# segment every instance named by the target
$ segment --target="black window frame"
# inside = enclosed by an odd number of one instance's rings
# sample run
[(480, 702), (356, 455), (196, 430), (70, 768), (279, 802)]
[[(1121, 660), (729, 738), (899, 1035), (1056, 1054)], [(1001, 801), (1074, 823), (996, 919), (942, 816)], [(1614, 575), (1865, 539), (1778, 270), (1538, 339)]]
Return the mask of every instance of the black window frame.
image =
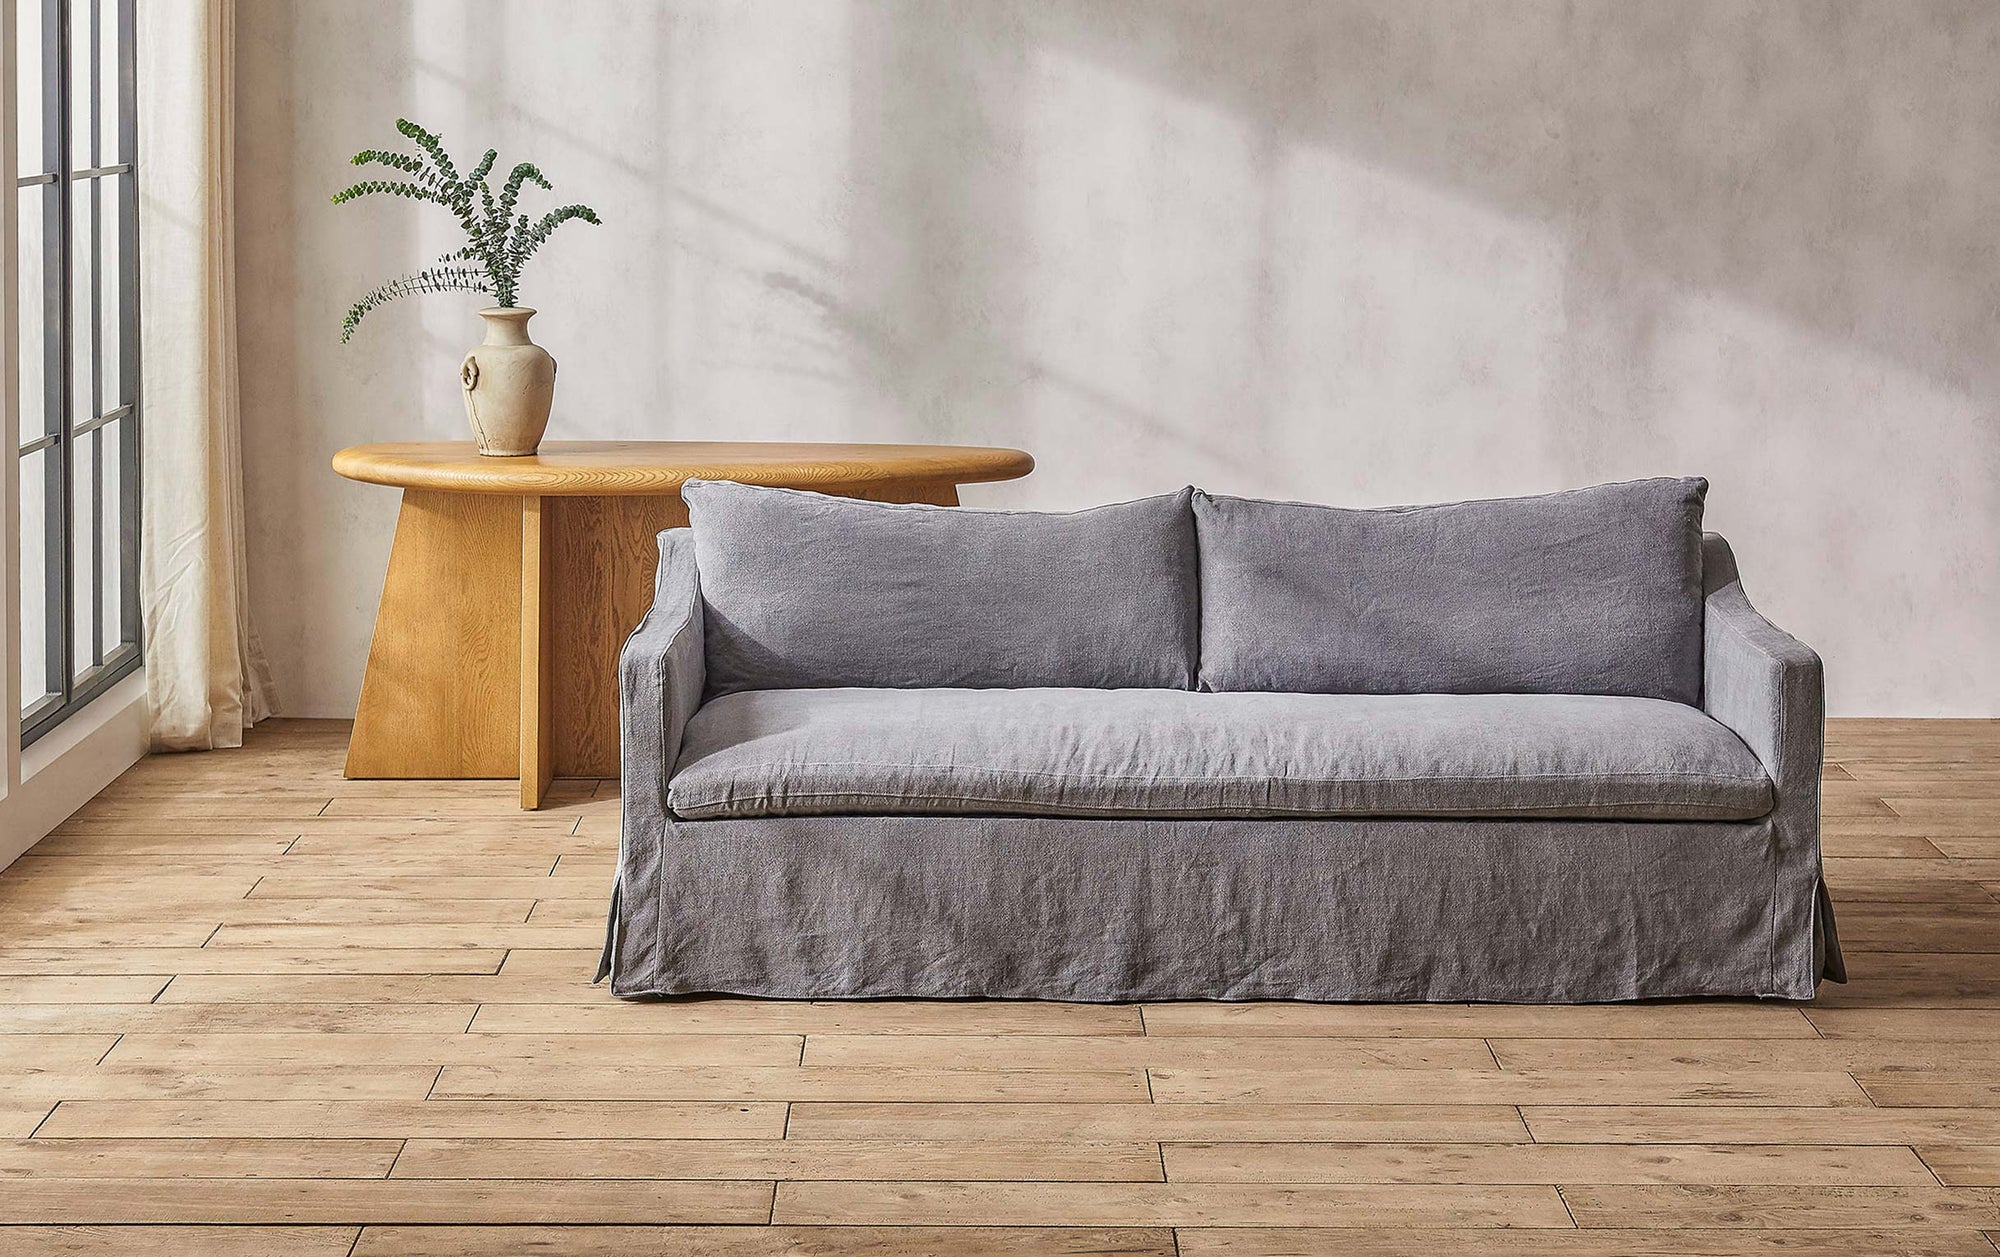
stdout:
[[(42, 153), (31, 165), (22, 154), (13, 173), (18, 207), (23, 188), (42, 187), (43, 420), (41, 435), (23, 441), (18, 422), (8, 439), (16, 441), (22, 461), (44, 450), (45, 670), (41, 697), (20, 710), (21, 743), (25, 748), (140, 667), (142, 631), (138, 595), (140, 428), (136, 67), (136, 0), (16, 0), (20, 6), (40, 6), (42, 49), (16, 48), (16, 74), (23, 79), (38, 66), (42, 90)], [(106, 651), (104, 502), (107, 425), (120, 420), (115, 456), (120, 470), (117, 550), (119, 595), (119, 644)], [(106, 224), (119, 235), (118, 349), (122, 400), (105, 405), (103, 247)], [(117, 129), (119, 162), (103, 161), (106, 18), (117, 22)], [(77, 198), (88, 198), (90, 274), (88, 292), (76, 292)], [(79, 419), (75, 354), (80, 322), (89, 327), (89, 418)], [(74, 470), (88, 442), (91, 518), (78, 520)], [(73, 69), (77, 55), (88, 56), (87, 109), (77, 109)], [(73, 128), (80, 112), (88, 129), (89, 164), (79, 166)], [(71, 538), (79, 528), (91, 532), (88, 564), (78, 562)], [(78, 670), (75, 658), (79, 632), (88, 631), (90, 665)], [(78, 581), (88, 580), (88, 625), (78, 624)], [(73, 14), (87, 14), (83, 32), (73, 31)], [(72, 47), (72, 33), (85, 34), (89, 48)], [(26, 308), (35, 295), (22, 290), (18, 301)], [(21, 624), (24, 639), (36, 626)]]

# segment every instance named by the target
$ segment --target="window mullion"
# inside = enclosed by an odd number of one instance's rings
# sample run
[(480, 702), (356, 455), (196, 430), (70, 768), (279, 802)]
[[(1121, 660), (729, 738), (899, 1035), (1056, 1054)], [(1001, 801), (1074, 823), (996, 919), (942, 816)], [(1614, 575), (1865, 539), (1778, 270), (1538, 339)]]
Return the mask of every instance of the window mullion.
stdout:
[[(94, 666), (102, 664), (105, 608), (103, 594), (104, 515), (103, 434), (95, 427), (88, 436), (90, 495), (89, 543), (90, 605), (89, 646), (86, 654)], [(93, 422), (107, 409), (103, 393), (103, 263), (102, 230), (104, 187), (102, 176), (88, 179), (90, 235), (89, 250), (91, 283), (89, 289), (91, 359), (88, 374), (91, 403), (88, 413)], [(102, 79), (102, 5), (84, 0), (89, 9), (89, 140), (90, 166), (93, 171), (103, 165), (101, 112), (103, 108)]]
[(128, 416), (120, 425), (121, 506), (120, 517), (121, 643), (139, 643), (141, 630), (139, 603), (140, 487), (140, 388), (139, 263), (137, 173), (138, 153), (136, 111), (136, 0), (120, 0), (117, 6), (119, 29), (119, 151), (113, 155), (131, 175), (122, 182), (119, 214), (121, 273), (120, 402), (127, 406)]
[(45, 142), (55, 157), (55, 213), (45, 236), (48, 246), (46, 280), (51, 286), (55, 318), (50, 320), (57, 360), (44, 394), (57, 440), (46, 459), (46, 584), (47, 684), (66, 707), (73, 694), (71, 659), (72, 597), (70, 550), (72, 475), (71, 409), (73, 332), (72, 251), (72, 157), (70, 145), (70, 62), (69, 13), (72, 0), (48, 0), (44, 10), (46, 39), (53, 39), (54, 66), (45, 78)]

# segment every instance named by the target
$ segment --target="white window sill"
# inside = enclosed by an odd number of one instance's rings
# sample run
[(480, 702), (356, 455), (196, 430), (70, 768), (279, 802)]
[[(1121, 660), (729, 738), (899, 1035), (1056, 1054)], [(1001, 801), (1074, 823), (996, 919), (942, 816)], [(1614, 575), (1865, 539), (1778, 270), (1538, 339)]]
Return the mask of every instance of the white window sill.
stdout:
[(145, 675), (142, 669), (125, 678), (21, 753), (21, 781), (0, 798), (0, 869), (5, 867), (95, 796), (149, 751), (149, 736)]

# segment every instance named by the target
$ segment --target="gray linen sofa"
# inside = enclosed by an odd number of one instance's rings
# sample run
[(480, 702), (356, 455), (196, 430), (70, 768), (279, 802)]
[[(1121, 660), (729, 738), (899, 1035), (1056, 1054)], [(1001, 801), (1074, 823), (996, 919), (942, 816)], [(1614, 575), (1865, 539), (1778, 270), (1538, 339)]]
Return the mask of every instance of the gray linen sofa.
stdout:
[(1173, 998), (1569, 1002), (1705, 995), (1811, 998), (1821, 976), (1844, 980), (1818, 849), (1823, 692), (1818, 658), (1751, 608), (1723, 539), (1700, 531), (1705, 481), (1658, 479), (1521, 499), (1365, 511), (1180, 493), (1064, 515), (887, 505), (711, 481), (685, 486), (692, 527), (661, 534), (656, 601), (621, 658), (624, 826), (602, 969), (619, 997), (724, 991), (780, 997), (980, 996), (1109, 1001)]

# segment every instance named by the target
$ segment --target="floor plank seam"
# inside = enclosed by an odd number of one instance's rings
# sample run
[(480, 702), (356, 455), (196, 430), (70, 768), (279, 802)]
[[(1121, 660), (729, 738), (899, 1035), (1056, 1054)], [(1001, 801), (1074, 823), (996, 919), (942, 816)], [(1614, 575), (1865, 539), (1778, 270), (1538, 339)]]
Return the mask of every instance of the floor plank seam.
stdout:
[(49, 1108), (30, 1130), (27, 1137), (32, 1140), (54, 1115), (56, 1110), (61, 1106), (62, 1101), (58, 1100), (52, 1104)]
[(389, 1165), (381, 1177), (385, 1181), (394, 1179), (396, 1166), (407, 1149), (410, 1141), (406, 1138), (400, 1141), (396, 1152)]

